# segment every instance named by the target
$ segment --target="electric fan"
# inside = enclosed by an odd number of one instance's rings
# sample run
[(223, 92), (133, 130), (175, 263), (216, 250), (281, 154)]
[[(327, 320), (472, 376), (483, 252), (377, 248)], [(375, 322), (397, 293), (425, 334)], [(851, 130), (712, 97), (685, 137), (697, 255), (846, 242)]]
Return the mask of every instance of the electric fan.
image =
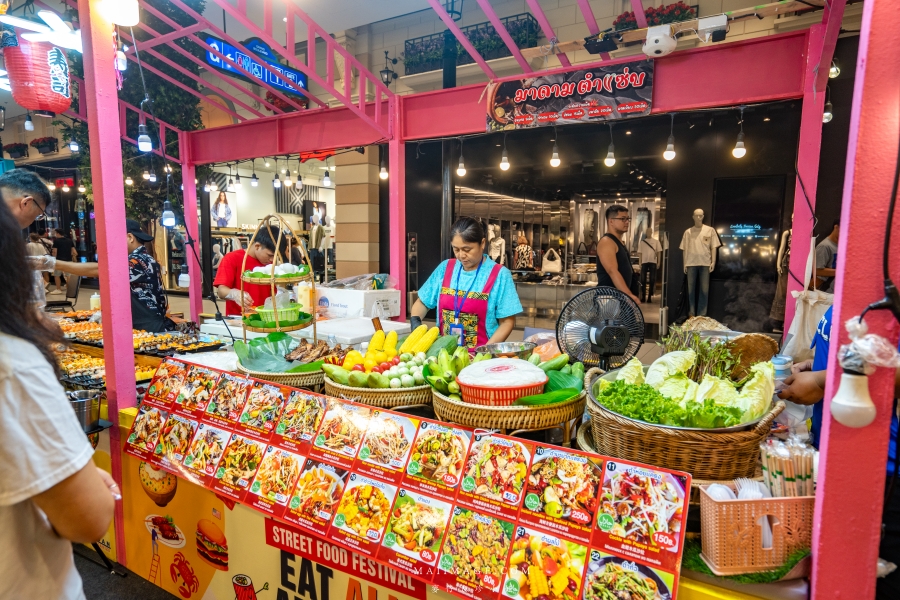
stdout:
[(618, 289), (610, 287), (596, 287), (579, 293), (564, 306), (559, 317), (556, 330), (558, 343), (561, 351), (590, 367), (598, 367), (606, 371), (620, 367), (637, 354), (644, 341), (644, 323), (643, 316), (637, 304)]

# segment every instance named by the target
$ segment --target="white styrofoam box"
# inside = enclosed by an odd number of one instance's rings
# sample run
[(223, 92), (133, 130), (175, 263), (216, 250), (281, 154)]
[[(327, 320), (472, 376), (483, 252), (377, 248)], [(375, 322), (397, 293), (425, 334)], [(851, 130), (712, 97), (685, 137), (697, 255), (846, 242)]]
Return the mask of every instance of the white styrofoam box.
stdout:
[[(319, 309), (329, 318), (379, 317), (395, 317), (400, 315), (400, 290), (361, 290), (326, 288), (316, 288)], [(379, 306), (381, 310), (380, 314), (376, 314), (376, 306)]]

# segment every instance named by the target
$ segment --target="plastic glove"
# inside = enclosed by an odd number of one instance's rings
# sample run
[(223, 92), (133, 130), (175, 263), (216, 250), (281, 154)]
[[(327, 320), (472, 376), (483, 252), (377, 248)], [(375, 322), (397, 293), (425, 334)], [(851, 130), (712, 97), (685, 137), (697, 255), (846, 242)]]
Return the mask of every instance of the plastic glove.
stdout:
[(225, 299), (238, 303), (245, 309), (249, 310), (254, 308), (253, 304), (254, 304), (252, 297), (247, 292), (243, 292), (243, 297), (241, 290), (233, 287), (226, 296)]
[(42, 256), (29, 256), (27, 257), (29, 265), (36, 271), (47, 272), (55, 271), (56, 263), (57, 259), (55, 257), (48, 255), (44, 255)]

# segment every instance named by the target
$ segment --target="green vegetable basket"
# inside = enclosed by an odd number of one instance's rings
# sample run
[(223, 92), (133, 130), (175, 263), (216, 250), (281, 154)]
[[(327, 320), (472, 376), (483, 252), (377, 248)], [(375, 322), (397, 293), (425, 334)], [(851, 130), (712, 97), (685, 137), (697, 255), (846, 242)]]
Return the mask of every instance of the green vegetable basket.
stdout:
[(274, 309), (266, 309), (262, 306), (256, 308), (256, 312), (264, 322), (271, 322), (276, 320), (276, 312), (278, 321), (295, 321), (299, 319), (302, 306), (293, 302), (290, 306)]
[(740, 477), (754, 478), (759, 458), (759, 444), (767, 438), (774, 418), (784, 409), (784, 402), (777, 402), (770, 411), (748, 429), (741, 431), (710, 431), (655, 425), (627, 418), (610, 411), (597, 402), (594, 392), (594, 384), (598, 378), (615, 379), (615, 371), (605, 374), (599, 369), (591, 369), (586, 375), (585, 384), (589, 397), (586, 408), (591, 416), (592, 431), (597, 453), (670, 469), (690, 472), (695, 479), (714, 480), (730, 480)]

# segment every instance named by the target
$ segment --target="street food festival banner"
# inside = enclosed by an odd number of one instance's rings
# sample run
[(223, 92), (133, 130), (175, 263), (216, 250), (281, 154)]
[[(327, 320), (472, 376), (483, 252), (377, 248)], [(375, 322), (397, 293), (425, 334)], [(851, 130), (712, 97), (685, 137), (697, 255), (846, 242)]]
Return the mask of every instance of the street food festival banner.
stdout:
[(613, 120), (649, 115), (651, 111), (654, 63), (651, 59), (638, 62), (601, 67), (489, 84), (487, 96), (487, 132)]
[[(317, 564), (317, 569), (345, 568), (365, 579), (367, 574), (399, 597), (425, 598), (428, 590), (478, 600), (601, 600), (625, 586), (647, 598), (676, 598), (690, 488), (690, 475), (551, 445), (540, 444), (432, 420), (419, 418), (167, 359), (158, 369), (127, 438), (125, 452), (141, 461), (134, 469), (145, 495), (159, 508), (165, 508), (177, 493), (179, 478), (198, 484), (182, 495), (194, 511), (185, 520), (165, 510), (143, 509), (125, 517), (145, 543), (127, 553), (142, 556), (152, 581), (167, 564), (177, 592), (187, 599), (214, 570), (231, 571), (234, 540), (221, 526), (223, 510), (251, 510), (266, 517), (265, 544), (293, 555)], [(246, 570), (233, 578), (234, 586), (252, 578)], [(300, 572), (302, 581), (316, 579), (311, 572)], [(355, 588), (349, 588), (347, 600), (356, 600)], [(206, 490), (216, 495), (190, 498)], [(192, 550), (181, 550), (193, 539)], [(161, 560), (170, 547), (175, 553)]]

